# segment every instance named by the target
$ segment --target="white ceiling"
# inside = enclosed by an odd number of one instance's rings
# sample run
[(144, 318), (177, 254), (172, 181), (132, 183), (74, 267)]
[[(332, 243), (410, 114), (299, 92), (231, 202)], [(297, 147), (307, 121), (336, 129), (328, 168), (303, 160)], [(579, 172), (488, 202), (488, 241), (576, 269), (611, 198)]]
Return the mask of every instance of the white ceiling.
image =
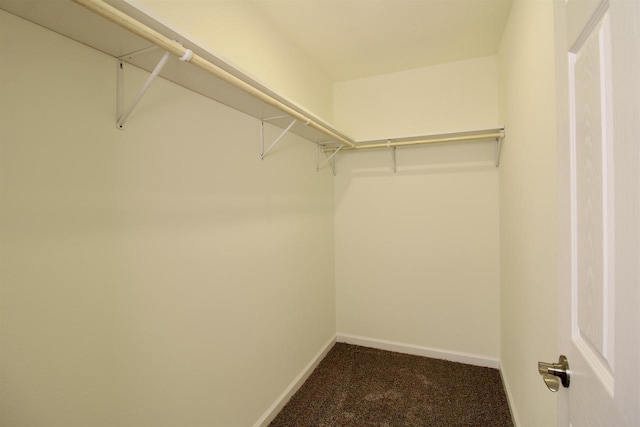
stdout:
[(509, 12), (511, 0), (253, 0), (255, 4), (277, 28), (293, 41), (335, 81), (349, 80), (438, 64), (491, 55), (497, 53), (501, 37)]

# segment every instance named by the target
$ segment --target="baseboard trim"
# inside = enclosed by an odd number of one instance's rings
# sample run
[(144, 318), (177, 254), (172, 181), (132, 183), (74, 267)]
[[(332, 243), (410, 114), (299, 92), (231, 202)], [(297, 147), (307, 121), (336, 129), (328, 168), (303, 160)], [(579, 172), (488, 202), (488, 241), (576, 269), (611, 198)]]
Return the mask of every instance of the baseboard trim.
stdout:
[(321, 349), (303, 369), (293, 381), (259, 419), (252, 427), (265, 427), (269, 425), (277, 415), (309, 377), (313, 371), (326, 355), (336, 342), (336, 336), (333, 336)]
[(514, 425), (514, 427), (520, 427), (520, 423), (517, 414), (515, 404), (507, 379), (503, 370), (501, 364), (499, 370), (501, 378), (507, 399), (509, 408)]
[(495, 358), (465, 353), (432, 348), (402, 343), (364, 337), (341, 333), (336, 336), (337, 342), (350, 344), (390, 351), (439, 359), (468, 364), (476, 366), (487, 367), (497, 369), (499, 368), (499, 360)]

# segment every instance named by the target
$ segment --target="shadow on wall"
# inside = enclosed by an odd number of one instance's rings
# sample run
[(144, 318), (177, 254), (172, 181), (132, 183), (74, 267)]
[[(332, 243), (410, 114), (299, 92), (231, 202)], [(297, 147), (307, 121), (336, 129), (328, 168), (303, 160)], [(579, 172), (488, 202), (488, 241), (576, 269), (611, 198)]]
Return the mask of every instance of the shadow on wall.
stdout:
[(446, 143), (418, 146), (403, 147), (395, 149), (395, 162), (396, 170), (394, 174), (393, 152), (388, 149), (377, 149), (357, 151), (349, 151), (339, 154), (336, 161), (337, 179), (343, 183), (335, 188), (335, 199), (337, 205), (348, 188), (351, 180), (358, 178), (407, 177), (430, 176), (497, 171), (495, 164), (495, 139), (466, 142)]

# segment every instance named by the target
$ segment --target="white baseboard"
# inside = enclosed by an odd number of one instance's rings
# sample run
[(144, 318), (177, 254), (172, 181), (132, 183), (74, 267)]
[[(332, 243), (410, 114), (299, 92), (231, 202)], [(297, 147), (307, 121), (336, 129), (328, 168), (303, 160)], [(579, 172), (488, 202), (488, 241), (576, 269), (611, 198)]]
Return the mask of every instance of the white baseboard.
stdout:
[(335, 336), (330, 339), (312, 359), (303, 369), (293, 381), (259, 419), (252, 427), (266, 427), (277, 415), (309, 377), (313, 371), (326, 355), (336, 342), (336, 338)]
[(501, 366), (500, 366), (499, 370), (507, 399), (509, 408), (514, 425), (514, 427), (520, 427), (520, 423), (517, 414), (515, 404), (513, 400), (512, 394), (510, 390), (509, 384)]
[(402, 343), (363, 337), (340, 333), (336, 336), (338, 342), (396, 352), (433, 358), (462, 363), (477, 366), (499, 369), (499, 359), (465, 353), (444, 350)]

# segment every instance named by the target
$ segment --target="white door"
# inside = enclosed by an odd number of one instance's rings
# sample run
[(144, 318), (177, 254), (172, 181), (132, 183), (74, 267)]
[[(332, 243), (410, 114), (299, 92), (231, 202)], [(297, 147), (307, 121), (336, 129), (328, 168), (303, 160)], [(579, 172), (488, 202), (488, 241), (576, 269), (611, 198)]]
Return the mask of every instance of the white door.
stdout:
[(558, 88), (559, 160), (560, 282), (560, 352), (567, 356), (570, 370), (570, 386), (559, 390), (559, 426), (639, 427), (640, 420), (640, 187), (640, 0), (591, 1), (587, 0), (556, 1), (556, 49)]

